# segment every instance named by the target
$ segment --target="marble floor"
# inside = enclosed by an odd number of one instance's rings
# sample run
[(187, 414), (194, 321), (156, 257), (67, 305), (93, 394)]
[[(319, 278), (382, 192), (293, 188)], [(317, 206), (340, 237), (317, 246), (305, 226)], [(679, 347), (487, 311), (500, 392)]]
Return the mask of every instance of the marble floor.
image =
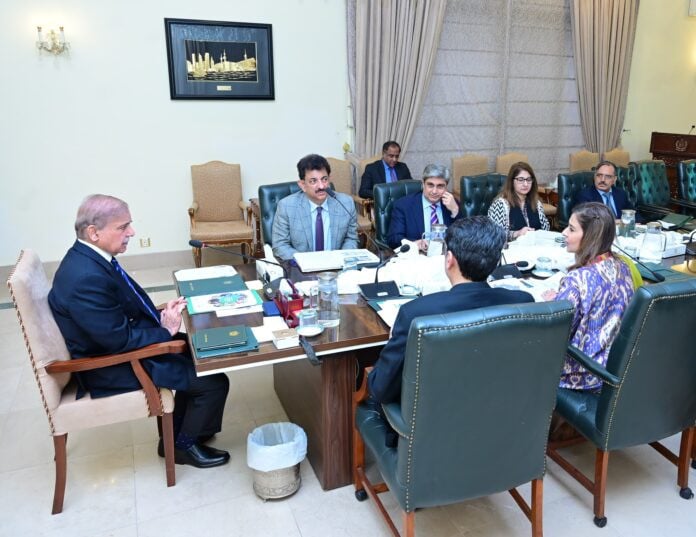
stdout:
[[(389, 534), (370, 501), (357, 502), (350, 486), (324, 493), (307, 461), (301, 464), (302, 486), (296, 494), (284, 500), (262, 502), (252, 491), (252, 474), (246, 463), (246, 440), (248, 433), (260, 424), (288, 419), (273, 390), (272, 368), (265, 367), (230, 373), (231, 390), (227, 405), (223, 432), (216, 437), (213, 445), (230, 450), (232, 461), (224, 467), (202, 470), (186, 466), (176, 466), (177, 486), (166, 488), (163, 461), (156, 454), (156, 429), (154, 420), (144, 420), (71, 434), (68, 444), (68, 480), (63, 514), (50, 515), (53, 486), (52, 441), (14, 311), (7, 306), (7, 293), (0, 294), (0, 432), (0, 536), (88, 537), (213, 536), (376, 536)], [(544, 528), (546, 536), (689, 536), (696, 536), (696, 500), (686, 501), (678, 496), (675, 468), (647, 445), (611, 454), (607, 492), (608, 526), (601, 530), (592, 525), (592, 497), (550, 460), (544, 483)], [(417, 533), (423, 536), (529, 536), (530, 526), (507, 492), (455, 505), (421, 510), (416, 515)], [(133, 276), (145, 286), (159, 291), (152, 293), (156, 304), (174, 296), (172, 290), (160, 290), (171, 285), (171, 268), (137, 271)], [(566, 449), (566, 454), (585, 471), (593, 471), (593, 450), (587, 445)], [(391, 514), (398, 513), (395, 501), (387, 493), (383, 494)], [(670, 448), (678, 449), (678, 437), (666, 440)], [(696, 490), (696, 470), (690, 469), (691, 482)], [(528, 497), (528, 485), (521, 490)]]

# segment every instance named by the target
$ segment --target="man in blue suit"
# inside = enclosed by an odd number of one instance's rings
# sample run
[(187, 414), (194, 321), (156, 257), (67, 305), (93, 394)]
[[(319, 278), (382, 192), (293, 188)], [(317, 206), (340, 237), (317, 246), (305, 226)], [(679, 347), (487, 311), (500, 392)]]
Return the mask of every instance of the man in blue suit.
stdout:
[[(627, 209), (635, 210), (629, 199), (627, 194), (624, 190), (614, 186), (617, 178), (616, 167), (611, 161), (603, 161), (598, 164), (595, 172), (594, 181), (594, 186), (585, 188), (579, 191), (576, 195), (574, 205), (587, 202), (598, 202), (603, 203), (608, 206), (617, 220), (621, 218), (621, 214), (622, 210)], [(643, 219), (636, 213), (636, 220), (640, 222)]]
[(383, 144), (382, 151), (382, 159), (374, 162), (367, 165), (361, 178), (361, 182), (359, 190), (359, 196), (368, 199), (373, 199), (373, 188), (375, 184), (390, 182), (412, 178), (411, 173), (408, 167), (405, 163), (399, 161), (401, 150), (400, 145), (395, 141), (388, 141)]
[(430, 163), (423, 171), (423, 188), (422, 192), (411, 193), (395, 201), (392, 210), (387, 240), (389, 246), (394, 248), (400, 245), (403, 238), (412, 241), (417, 241), (420, 250), (426, 250), (427, 242), (422, 240), (423, 232), (430, 232), (432, 224), (442, 224), (449, 226), (459, 215), (459, 206), (453, 195), (446, 190), (450, 177), (450, 170), (445, 166)]
[[(116, 259), (117, 255), (126, 251), (129, 240), (134, 234), (128, 204), (117, 198), (100, 194), (88, 196), (79, 208), (75, 224), (77, 239), (62, 261), (55, 275), (48, 301), (72, 357), (79, 358), (127, 352), (177, 337), (185, 302), (183, 298), (170, 300), (160, 313), (142, 288), (125, 272)], [(170, 354), (142, 360), (142, 364), (156, 386), (176, 389), (174, 414), (175, 460), (177, 464), (187, 464), (202, 468), (223, 465), (229, 460), (228, 452), (203, 445), (205, 441), (221, 430), (222, 416), (230, 383), (224, 373), (197, 378), (190, 355)], [(89, 392), (92, 399), (141, 389), (130, 364), (119, 364), (98, 370), (79, 373), (80, 393)], [(161, 439), (158, 453), (163, 456)]]
[(368, 389), (371, 396), (377, 403), (397, 402), (400, 398), (404, 358), (409, 330), (413, 318), (438, 313), (449, 313), (494, 305), (533, 302), (533, 297), (526, 292), (490, 287), (486, 280), (498, 264), (506, 241), (506, 232), (486, 216), (476, 216), (458, 220), (448, 227), (446, 234), (447, 252), (445, 256), (445, 270), (452, 287), (449, 291), (440, 292), (420, 297), (400, 307), (389, 339), (368, 378)]
[(296, 252), (304, 252), (358, 248), (357, 219), (353, 198), (345, 194), (337, 193), (332, 198), (327, 192), (331, 170), (328, 162), (323, 156), (311, 154), (302, 158), (297, 165), (300, 191), (282, 198), (278, 203), (272, 226), (272, 240), (274, 256), (282, 260), (291, 260)]

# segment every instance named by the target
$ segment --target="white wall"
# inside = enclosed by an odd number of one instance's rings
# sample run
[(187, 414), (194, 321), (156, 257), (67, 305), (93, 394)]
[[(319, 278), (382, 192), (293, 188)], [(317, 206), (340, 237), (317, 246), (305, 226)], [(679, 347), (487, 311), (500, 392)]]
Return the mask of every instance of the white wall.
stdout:
[[(13, 264), (21, 247), (35, 248), (44, 261), (59, 260), (75, 238), (72, 226), (77, 207), (84, 196), (97, 191), (123, 197), (130, 205), (138, 237), (151, 237), (152, 248), (141, 249), (137, 240), (131, 242), (128, 254), (186, 250), (189, 236), (187, 209), (191, 201), (190, 165), (216, 159), (241, 163), (244, 197), (255, 197), (258, 184), (296, 179), (295, 163), (310, 151), (341, 158), (343, 142), (349, 141), (346, 108), (350, 102), (347, 87), (344, 2), (333, 0), (204, 0), (196, 2), (177, 0), (98, 2), (87, 0), (40, 1), (36, 0), (4, 0), (0, 12), (0, 48), (2, 55), (0, 113), (0, 266)], [(164, 17), (266, 23), (272, 24), (276, 99), (272, 101), (170, 101), (164, 25)], [(63, 24), (72, 47), (69, 57), (41, 55), (33, 48), (39, 23), (46, 29)]]
[(624, 126), (629, 132), (624, 133), (622, 139), (624, 148), (628, 150), (633, 160), (650, 159), (649, 145), (652, 131), (680, 133), (687, 133), (691, 125), (696, 124), (696, 17), (688, 17), (689, 0), (641, 0), (639, 11)]

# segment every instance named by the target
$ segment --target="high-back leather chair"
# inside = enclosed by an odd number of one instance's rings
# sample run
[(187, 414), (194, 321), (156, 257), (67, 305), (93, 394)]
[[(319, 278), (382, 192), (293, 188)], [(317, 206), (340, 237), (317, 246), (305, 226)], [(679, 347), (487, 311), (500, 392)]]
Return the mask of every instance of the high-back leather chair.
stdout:
[(453, 192), (456, 198), (459, 198), (461, 194), (460, 181), (463, 176), (473, 176), (483, 174), (488, 172), (488, 157), (484, 155), (470, 154), (466, 154), (459, 157), (453, 157), (451, 160), (451, 166), (453, 182)]
[(461, 177), (460, 182), (460, 209), (465, 217), (480, 215), (487, 215), (488, 209), (493, 200), (500, 191), (505, 182), (507, 176), (499, 173), (485, 173), (477, 175)]
[[(77, 359), (71, 359), (64, 339), (55, 321), (47, 300), (50, 286), (40, 259), (34, 251), (26, 249), (21, 254), (7, 282), (21, 328), (31, 365), (38, 387), (54, 445), (55, 481), (52, 515), (63, 511), (67, 471), (67, 435), (75, 431), (153, 416), (157, 416), (161, 423), (164, 448), (167, 486), (175, 485), (173, 422), (174, 397), (170, 389), (156, 388), (138, 360), (163, 354), (183, 352), (187, 344), (183, 341), (173, 341), (151, 345), (127, 353)], [(77, 399), (77, 385), (72, 373), (129, 363), (144, 389), (92, 400), (89, 394)]]
[(635, 170), (631, 167), (616, 166), (616, 173), (617, 177), (616, 186), (625, 191), (631, 204), (636, 207), (638, 200), (639, 183), (637, 177), (636, 179)]
[(262, 238), (263, 243), (272, 246), (272, 232), (273, 222), (278, 202), (283, 198), (300, 190), (297, 181), (279, 183), (259, 186), (258, 191), (260, 214)]
[[(191, 166), (193, 201), (188, 211), (190, 222), (190, 235), (192, 239), (219, 246), (241, 245), (242, 253), (250, 254), (253, 235), (251, 224), (251, 209), (243, 199), (242, 192), (240, 165), (216, 161), (212, 161), (204, 164)], [(196, 267), (201, 267), (201, 248), (193, 248), (193, 254)]]
[[(399, 402), (382, 405), (384, 416), (399, 436), (396, 448), (385, 447), (387, 431), (385, 420), (371, 405), (359, 403), (367, 395), (365, 386), (354, 396), (353, 473), (357, 499), (363, 500), (369, 495), (379, 506), (383, 516), (388, 517), (376, 492), (390, 490), (404, 513), (404, 534), (413, 535), (415, 509), (451, 504), (508, 490), (532, 522), (532, 535), (542, 535), (543, 478), (545, 471), (545, 452), (550, 421), (573, 313), (571, 302), (559, 301), (499, 306), (415, 318), (411, 325), (406, 347), (401, 398)], [(373, 484), (364, 474), (364, 446), (369, 447), (385, 484)], [(532, 485), (531, 510), (515, 488), (530, 481)]]
[(388, 235), (393, 203), (400, 198), (410, 193), (422, 191), (422, 181), (416, 180), (402, 180), (392, 183), (382, 183), (374, 185), (374, 211), (375, 239), (379, 246), (385, 248), (389, 248), (387, 237)]
[(569, 155), (569, 170), (571, 174), (578, 171), (589, 171), (594, 169), (600, 161), (600, 157), (599, 153), (590, 152), (585, 149), (582, 150)]
[(594, 184), (594, 172), (590, 171), (584, 171), (572, 173), (559, 173), (557, 185), (558, 191), (557, 224), (560, 229), (564, 229), (567, 225), (574, 205), (576, 196), (579, 191)]
[(634, 172), (637, 180), (638, 188), (638, 204), (659, 214), (660, 210), (664, 213), (668, 211), (670, 199), (670, 193), (669, 184), (666, 173), (666, 167), (664, 161), (660, 160), (640, 160), (642, 161), (631, 162), (630, 165)]
[(677, 184), (679, 199), (691, 203), (696, 203), (696, 159), (686, 160), (677, 163), (678, 179)]
[[(610, 350), (605, 368), (573, 347), (569, 347), (569, 354), (604, 382), (600, 391), (558, 389), (556, 411), (596, 447), (595, 482), (590, 481), (560, 455), (556, 446), (549, 447), (549, 456), (593, 493), (595, 522), (600, 527), (605, 526), (604, 502), (609, 452), (648, 443), (678, 466), (678, 485), (683, 498), (694, 497), (688, 486), (688, 467), (696, 420), (696, 365), (693, 333), (696, 308), (696, 278), (681, 281), (667, 282), (638, 288), (623, 317), (619, 332)], [(682, 431), (682, 443), (678, 458), (657, 442)]]

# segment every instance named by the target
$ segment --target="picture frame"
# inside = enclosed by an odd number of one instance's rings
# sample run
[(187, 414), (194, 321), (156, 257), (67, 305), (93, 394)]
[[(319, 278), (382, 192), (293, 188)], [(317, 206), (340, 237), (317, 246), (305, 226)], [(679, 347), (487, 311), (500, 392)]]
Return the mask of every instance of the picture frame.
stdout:
[(272, 25), (265, 24), (164, 18), (171, 99), (261, 99), (274, 100), (274, 86), (272, 36)]

